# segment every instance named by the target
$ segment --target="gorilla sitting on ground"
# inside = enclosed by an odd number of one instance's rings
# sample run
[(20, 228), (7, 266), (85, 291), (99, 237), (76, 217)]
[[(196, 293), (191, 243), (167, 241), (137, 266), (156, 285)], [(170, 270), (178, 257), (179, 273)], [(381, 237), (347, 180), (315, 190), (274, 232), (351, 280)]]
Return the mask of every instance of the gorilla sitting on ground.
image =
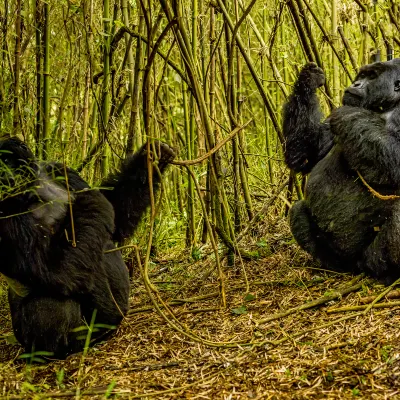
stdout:
[[(73, 170), (64, 168), (60, 163), (39, 163), (25, 144), (16, 138), (8, 138), (0, 141), (0, 272), (10, 284), (9, 297), (13, 328), (16, 337), (28, 353), (40, 351), (50, 352), (56, 357), (64, 357), (68, 354), (82, 350), (86, 337), (85, 324), (90, 324), (94, 314), (97, 332), (92, 335), (94, 339), (102, 337), (110, 332), (110, 328), (119, 324), (128, 310), (129, 278), (127, 269), (119, 251), (106, 252), (115, 248), (113, 241), (120, 241), (131, 236), (150, 202), (150, 194), (147, 165), (147, 144), (136, 153), (124, 161), (120, 172), (107, 178), (101, 185), (113, 190), (94, 190)], [(164, 143), (154, 142), (159, 171), (163, 172), (175, 155), (174, 151)], [(152, 177), (155, 190), (159, 184), (160, 177), (155, 168)], [(149, 157), (156, 158), (152, 151)]]
[(389, 284), (400, 277), (400, 202), (397, 197), (400, 193), (400, 58), (386, 62), (377, 62), (361, 68), (354, 82), (345, 92), (342, 107), (336, 109), (324, 122), (315, 91), (324, 83), (324, 72), (314, 64), (307, 64), (300, 73), (293, 92), (284, 108), (283, 119), (283, 128), (286, 139), (285, 159), (288, 166), (296, 172), (309, 173), (304, 199), (295, 203), (290, 212), (290, 222), (292, 233), (300, 246), (330, 269), (345, 271), (364, 272)]

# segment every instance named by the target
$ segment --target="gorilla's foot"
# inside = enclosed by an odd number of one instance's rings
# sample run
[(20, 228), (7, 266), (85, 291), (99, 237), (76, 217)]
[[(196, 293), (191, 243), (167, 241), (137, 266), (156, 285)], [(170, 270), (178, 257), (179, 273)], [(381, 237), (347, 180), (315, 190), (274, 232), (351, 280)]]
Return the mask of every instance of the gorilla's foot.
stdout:
[(391, 217), (386, 223), (382, 225), (374, 240), (364, 251), (363, 256), (359, 262), (360, 271), (361, 270), (383, 282), (386, 285), (392, 284), (395, 281), (400, 278), (400, 241), (399, 237), (400, 227), (400, 207), (396, 206)]
[(304, 200), (300, 200), (295, 203), (291, 209), (290, 214), (290, 227), (293, 235), (300, 247), (315, 258), (320, 261), (323, 267), (330, 270), (345, 272), (355, 272), (357, 267), (355, 263), (349, 260), (346, 260), (341, 257), (338, 252), (333, 249), (330, 238), (322, 231), (312, 217), (311, 212)]

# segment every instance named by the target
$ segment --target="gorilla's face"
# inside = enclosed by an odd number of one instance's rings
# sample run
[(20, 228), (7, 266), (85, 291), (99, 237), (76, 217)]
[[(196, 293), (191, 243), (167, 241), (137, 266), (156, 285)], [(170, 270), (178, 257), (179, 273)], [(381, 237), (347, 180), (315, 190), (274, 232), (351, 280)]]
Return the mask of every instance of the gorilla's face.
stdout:
[(365, 108), (377, 112), (384, 112), (389, 111), (396, 107), (400, 102), (400, 59), (395, 59), (387, 62), (378, 62), (361, 67), (358, 74), (352, 85), (346, 89), (343, 99), (343, 105)]
[(25, 190), (34, 180), (36, 175), (37, 166), (34, 160), (34, 156), (30, 149), (26, 145), (26, 144), (15, 137), (11, 138), (0, 139), (0, 199), (3, 199), (13, 193)]

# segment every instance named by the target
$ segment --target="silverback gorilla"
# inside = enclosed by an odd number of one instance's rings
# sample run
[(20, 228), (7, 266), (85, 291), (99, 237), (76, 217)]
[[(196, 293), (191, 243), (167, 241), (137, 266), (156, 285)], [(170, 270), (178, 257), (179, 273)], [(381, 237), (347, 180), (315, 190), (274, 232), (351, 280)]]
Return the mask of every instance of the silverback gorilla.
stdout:
[(400, 277), (400, 202), (397, 197), (400, 193), (400, 58), (386, 62), (377, 62), (361, 68), (353, 84), (345, 91), (342, 107), (337, 109), (323, 122), (315, 90), (324, 84), (324, 72), (313, 63), (306, 65), (300, 73), (292, 94), (284, 108), (283, 117), (283, 128), (286, 141), (285, 157), (287, 165), (296, 172), (309, 173), (304, 199), (295, 203), (290, 212), (290, 222), (292, 233), (300, 246), (327, 267), (336, 270), (358, 272), (362, 271), (388, 284)]
[[(94, 190), (72, 169), (65, 169), (61, 163), (39, 163), (25, 144), (16, 138), (7, 138), (0, 141), (0, 272), (10, 284), (9, 297), (13, 328), (16, 337), (28, 353), (40, 351), (52, 352), (55, 357), (64, 357), (83, 348), (87, 331), (81, 331), (90, 322), (95, 309), (95, 324), (101, 326), (91, 338), (102, 337), (109, 332), (109, 327), (118, 325), (128, 310), (129, 278), (127, 269), (119, 251), (107, 252), (115, 247), (113, 242), (122, 240), (132, 235), (140, 219), (150, 203), (146, 145), (124, 162), (120, 172), (107, 178), (101, 185), (112, 190)], [(154, 142), (154, 148), (158, 158), (158, 166), (161, 173), (175, 156), (174, 151), (164, 143)], [(156, 190), (161, 177), (154, 170), (153, 181)], [(71, 242), (75, 236), (76, 246)], [(154, 159), (155, 154), (148, 155)]]

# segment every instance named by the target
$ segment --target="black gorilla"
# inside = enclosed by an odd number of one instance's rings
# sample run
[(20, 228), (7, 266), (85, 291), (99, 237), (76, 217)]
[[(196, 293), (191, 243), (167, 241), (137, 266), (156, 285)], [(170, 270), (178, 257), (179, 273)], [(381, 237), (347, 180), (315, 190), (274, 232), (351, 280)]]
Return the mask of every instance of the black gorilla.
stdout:
[(293, 92), (284, 108), (283, 127), (286, 140), (285, 158), (288, 166), (295, 171), (309, 174), (304, 200), (296, 202), (291, 210), (290, 219), (292, 233), (301, 247), (331, 269), (357, 272), (362, 271), (383, 281), (389, 283), (400, 277), (400, 203), (396, 196), (400, 194), (400, 58), (391, 61), (374, 63), (361, 68), (354, 82), (345, 92), (342, 107), (335, 110), (325, 121), (321, 122), (322, 116), (315, 91), (324, 83), (324, 72), (314, 64), (307, 64), (300, 73)]
[[(150, 203), (146, 145), (125, 161), (120, 172), (108, 178), (102, 185), (113, 190), (93, 190), (74, 170), (68, 169), (66, 179), (63, 165), (56, 163), (39, 163), (25, 144), (14, 137), (0, 140), (0, 272), (10, 284), (9, 300), (15, 336), (27, 351), (48, 351), (59, 357), (81, 350), (85, 340), (84, 323), (89, 324), (95, 309), (95, 324), (107, 328), (118, 325), (128, 310), (129, 278), (127, 269), (119, 251), (107, 252), (115, 247), (112, 241), (118, 241), (131, 236), (141, 217)], [(163, 171), (176, 154), (165, 143), (155, 142), (159, 171)], [(155, 168), (152, 178), (156, 189), (161, 179)], [(101, 337), (109, 330), (102, 329), (93, 336)], [(77, 247), (73, 247), (73, 230)]]

